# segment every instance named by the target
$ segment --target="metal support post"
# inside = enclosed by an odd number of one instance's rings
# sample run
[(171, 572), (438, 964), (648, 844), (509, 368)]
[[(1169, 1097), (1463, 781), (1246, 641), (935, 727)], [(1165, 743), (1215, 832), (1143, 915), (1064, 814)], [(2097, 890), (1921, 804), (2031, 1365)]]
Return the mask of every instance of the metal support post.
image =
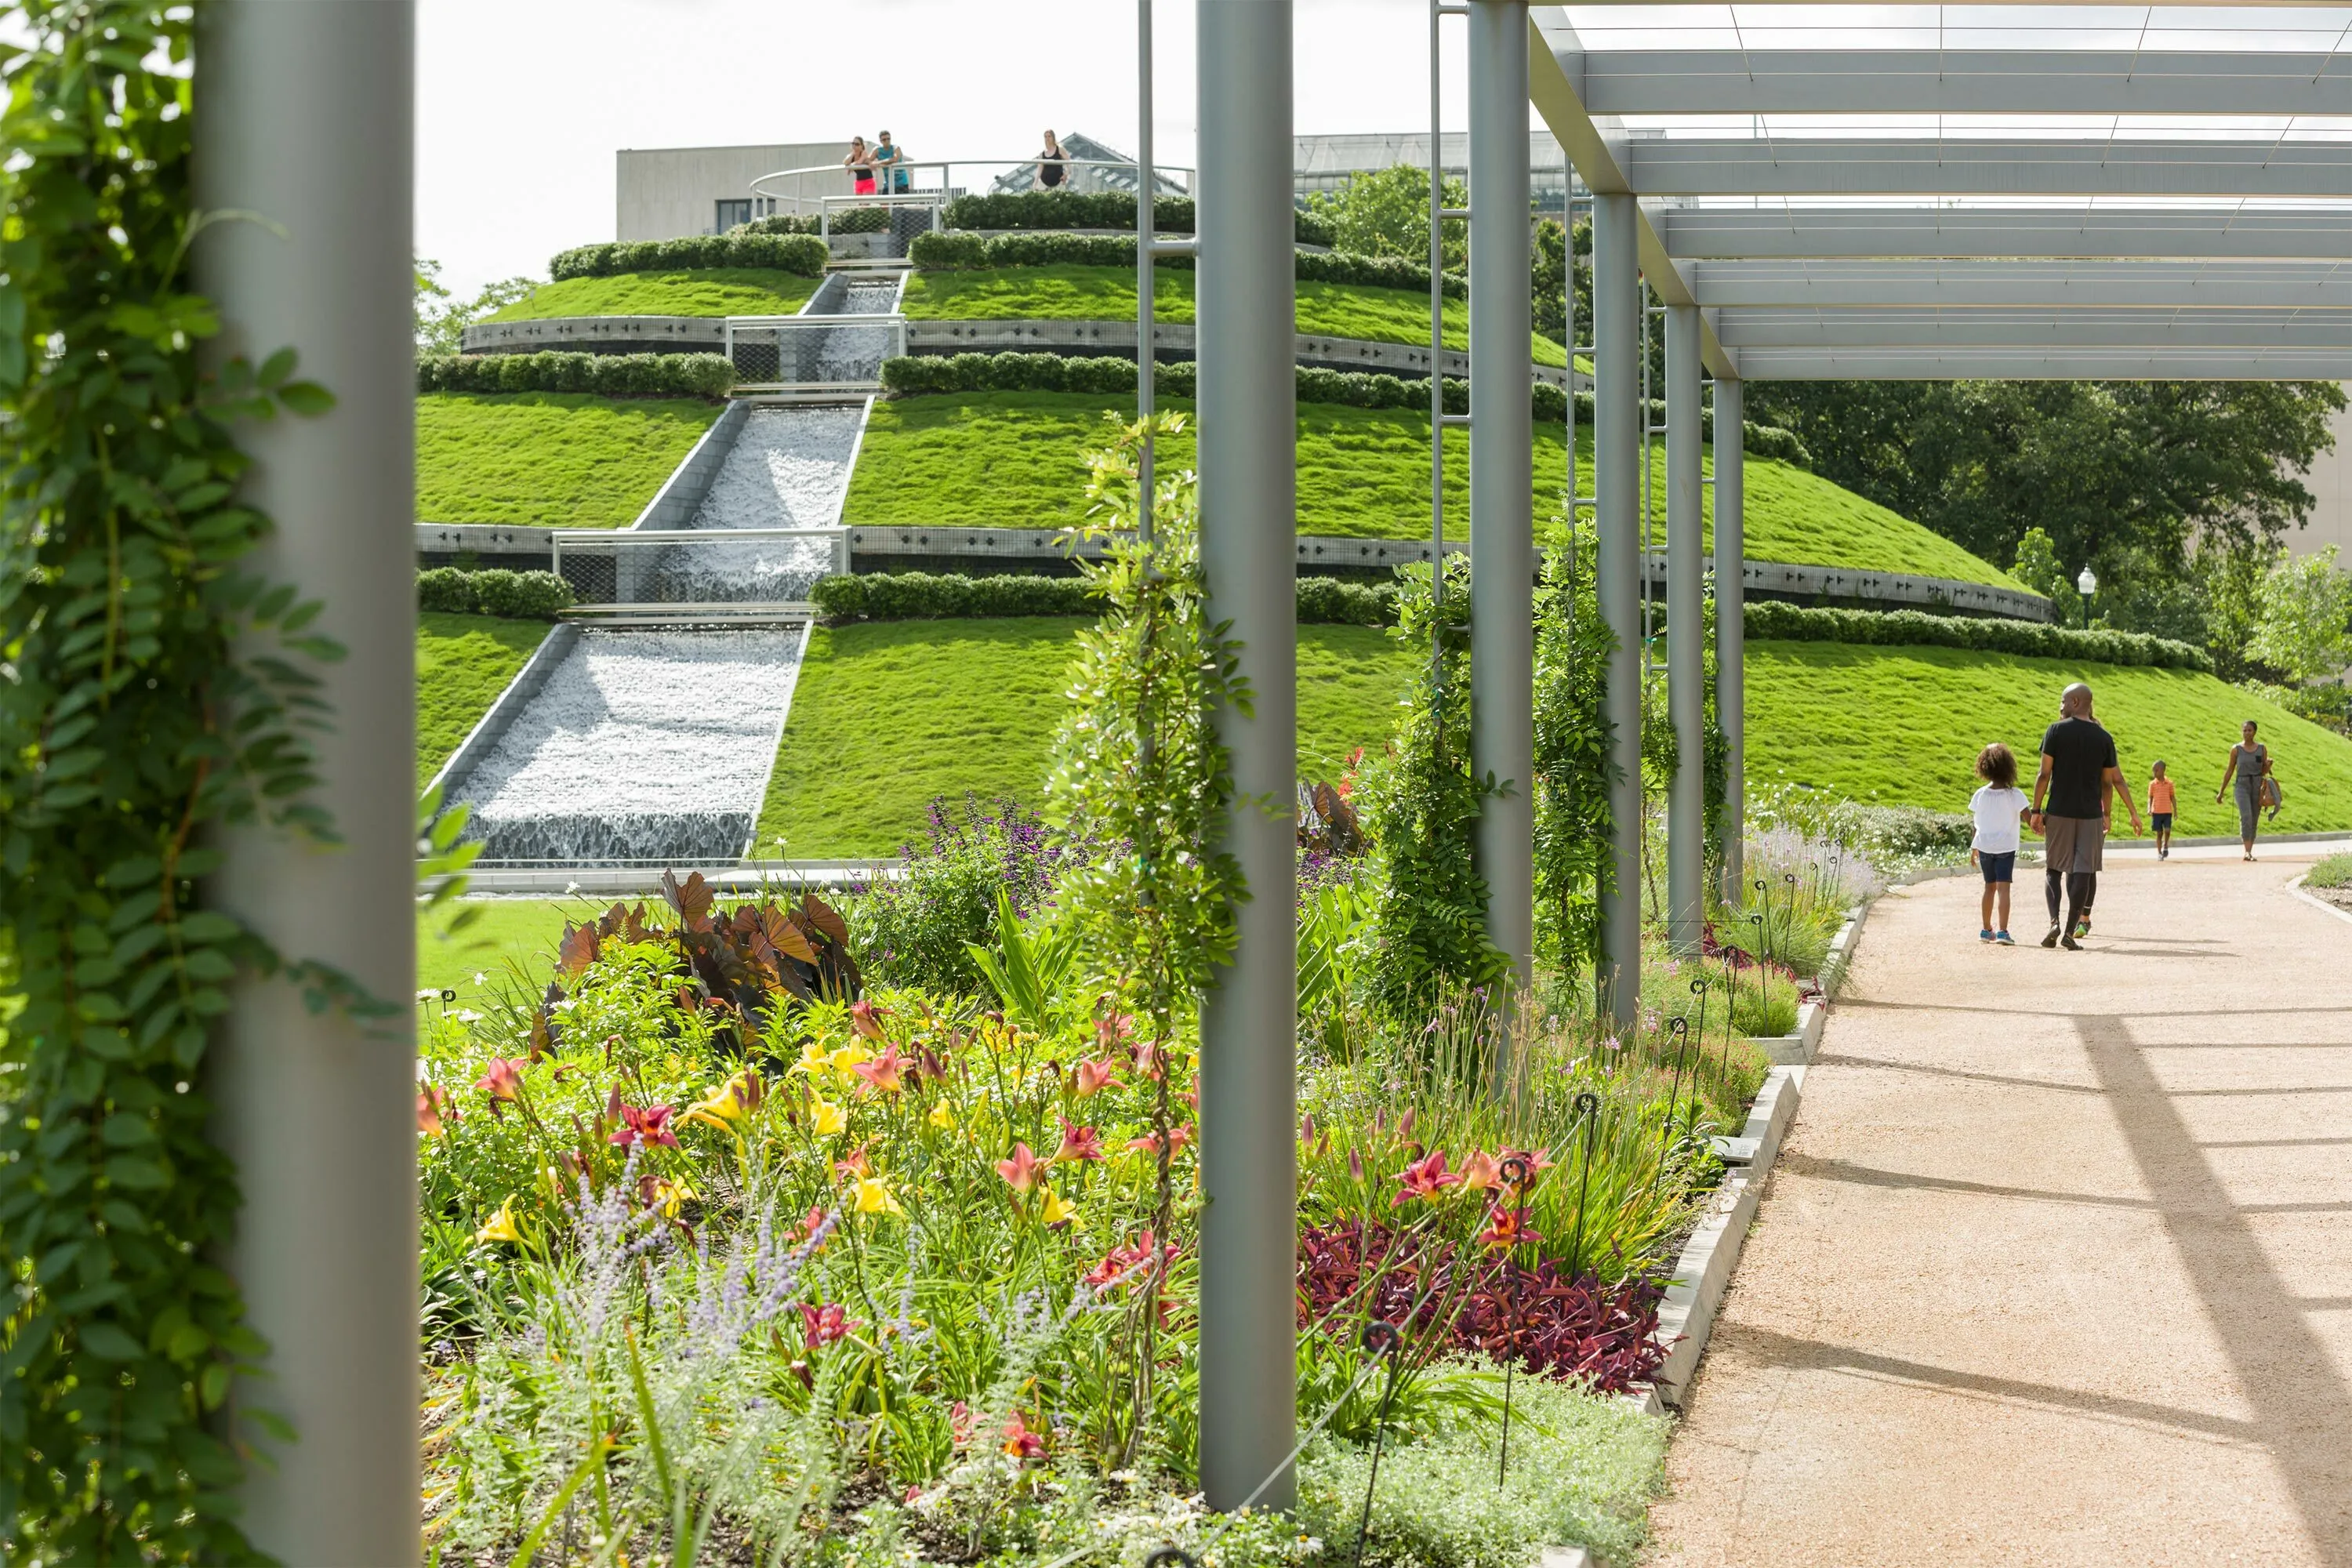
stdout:
[(1147, 541), (1150, 538), (1156, 488), (1156, 442), (1149, 425), (1156, 411), (1155, 249), (1157, 237), (1154, 185), (1154, 81), (1152, 0), (1137, 0), (1137, 47), (1139, 101), (1137, 168), (1136, 266), (1138, 342), (1137, 418), (1146, 426), (1139, 455), (1139, 531)]
[[(1528, 16), (1525, 0), (1474, 0), (1469, 16), (1472, 663), (1471, 767), (1501, 782), (1506, 793), (1486, 802), (1476, 826), (1476, 864), (1488, 889), (1486, 934), (1510, 961), (1514, 987), (1522, 994), (1530, 984), (1533, 945), (1532, 840), (1533, 578), (1530, 250), (1528, 138)], [(1493, 1071), (1499, 1085), (1511, 1070), (1507, 1049), (1497, 1051)]]
[(1201, 1143), (1200, 1451), (1202, 1484), (1211, 1509), (1232, 1510), (1257, 1491), (1256, 1506), (1288, 1509), (1297, 1490), (1285, 1461), (1296, 1437), (1294, 1277), (1296, 1259), (1295, 934), (1296, 403), (1294, 366), (1294, 204), (1289, 158), (1265, 154), (1293, 145), (1291, 0), (1200, 0), (1196, 15), (1199, 147), (1197, 321), (1200, 500), (1209, 620), (1229, 621), (1255, 702), (1251, 718), (1226, 710), (1216, 716), (1241, 796), (1258, 803), (1235, 812), (1228, 842), (1247, 879), (1236, 957), (1205, 996), (1202, 1020)]
[(1714, 555), (1717, 659), (1717, 697), (1719, 721), (1726, 740), (1726, 779), (1724, 872), (1726, 899), (1736, 900), (1744, 883), (1744, 385), (1738, 380), (1717, 379), (1714, 384)]
[(416, 1341), (417, 1248), (414, 1059), (406, 1010), (414, 985), (413, 206), (414, 6), (406, 0), (330, 5), (218, 0), (197, 12), (194, 206), (226, 219), (206, 226), (194, 247), (197, 279), (226, 324), (216, 353), (258, 360), (285, 345), (338, 400), (331, 414), (240, 427), (253, 462), (242, 493), (276, 520), (253, 567), (324, 603), (319, 628), (345, 645), (349, 657), (319, 670), (333, 728), (317, 736), (320, 793), (344, 843), (329, 851), (257, 828), (226, 834), (226, 863), (212, 887), (219, 903), (289, 956), (331, 963), (403, 1011), (370, 1027), (338, 1008), (315, 1015), (286, 980), (243, 980), (222, 1026), (212, 1073), (218, 1142), (235, 1162), (244, 1206), (224, 1265), (244, 1291), (250, 1324), (271, 1346), (257, 1377), (234, 1384), (232, 1414), (268, 1409), (292, 1424), (298, 1437), (246, 1471), (243, 1521), (256, 1548), (287, 1563), (406, 1563), (419, 1560)]
[(1668, 942), (1676, 953), (1696, 954), (1703, 943), (1705, 852), (1704, 687), (1704, 530), (1702, 477), (1701, 325), (1696, 305), (1668, 305), (1665, 317), (1668, 708), (1678, 761), (1668, 795)]
[(1638, 215), (1633, 195), (1596, 193), (1593, 199), (1592, 251), (1597, 601), (1601, 618), (1614, 639), (1603, 688), (1604, 720), (1611, 731), (1608, 752), (1612, 826), (1609, 882), (1601, 894), (1599, 986), (1602, 1003), (1622, 1026), (1630, 1027), (1638, 1016), (1640, 978), (1642, 791), (1640, 779), (1643, 564), (1641, 558), (1641, 428), (1648, 415), (1639, 405), (1641, 298), (1637, 255)]

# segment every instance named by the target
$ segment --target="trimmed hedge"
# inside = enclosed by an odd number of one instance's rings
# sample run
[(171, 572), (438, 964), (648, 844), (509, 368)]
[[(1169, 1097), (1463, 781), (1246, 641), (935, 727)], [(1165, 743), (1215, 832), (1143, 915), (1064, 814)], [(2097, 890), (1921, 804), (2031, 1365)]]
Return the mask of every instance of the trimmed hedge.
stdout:
[(808, 277), (821, 277), (830, 258), (826, 245), (811, 235), (731, 233), (726, 235), (688, 237), (659, 241), (613, 242), (586, 246), (559, 253), (549, 263), (553, 280), (646, 271), (747, 268), (777, 269)]
[[(1087, 193), (1056, 189), (959, 196), (948, 204), (943, 216), (944, 227), (950, 230), (1006, 230), (1135, 229), (1136, 202), (1131, 195), (1113, 192)], [(1196, 230), (1193, 198), (1161, 195), (1154, 203), (1155, 226), (1161, 233), (1192, 233)], [(1300, 209), (1295, 213), (1295, 237), (1299, 243), (1328, 247), (1336, 241), (1331, 224), (1319, 216)]]
[[(1057, 233), (982, 235), (950, 231), (918, 235), (909, 246), (908, 257), (916, 267), (933, 270), (994, 269), (1065, 264), (1132, 268), (1136, 259), (1136, 241), (1130, 236)], [(1350, 286), (1391, 288), (1426, 292), (1430, 285), (1428, 268), (1402, 258), (1372, 257), (1346, 252), (1293, 254), (1297, 279)], [(1466, 298), (1467, 280), (1459, 274), (1444, 274), (1444, 292), (1449, 298)], [(1181, 256), (1162, 258), (1159, 265), (1173, 268), (1192, 268), (1193, 258)]]
[(416, 581), (418, 608), (422, 611), (483, 615), (500, 617), (551, 620), (575, 602), (572, 589), (562, 577), (549, 572), (520, 572), (497, 568), (474, 571), (446, 567), (419, 571)]
[[(1067, 356), (1042, 353), (969, 353), (886, 359), (880, 374), (885, 388), (897, 396), (987, 392), (1067, 392), (1120, 395), (1136, 384), (1135, 361), (1113, 356)], [(1368, 408), (1427, 408), (1427, 382), (1379, 374), (1300, 366), (1295, 371), (1298, 400)], [(1746, 428), (1745, 450), (1750, 455), (1810, 468), (1810, 455), (1793, 432), (1750, 424)], [(1192, 397), (1196, 392), (1196, 363), (1188, 361), (1156, 364), (1154, 388), (1164, 396)], [(1566, 393), (1549, 383), (1531, 383), (1531, 413), (1537, 421), (1558, 424), (1566, 419)], [(1469, 411), (1467, 381), (1449, 377), (1444, 380), (1444, 409), (1458, 414)], [(1591, 394), (1577, 393), (1580, 421), (1591, 423)], [(1664, 405), (1653, 400), (1654, 420), (1663, 420)], [(1711, 414), (1705, 433), (1712, 438)]]
[(1745, 636), (1753, 640), (1810, 641), (1885, 646), (1931, 646), (2129, 666), (2211, 672), (2212, 661), (2203, 650), (2184, 643), (2143, 634), (2107, 630), (2084, 630), (2017, 620), (1951, 616), (1910, 610), (1882, 612), (1851, 609), (1811, 608), (1762, 600), (1745, 606)]
[(583, 353), (549, 351), (526, 354), (427, 355), (415, 362), (418, 393), (584, 393), (605, 396), (722, 397), (733, 385), (737, 375), (731, 362), (722, 355), (707, 353), (601, 355)]
[[(825, 576), (813, 586), (811, 598), (828, 622), (1094, 615), (1099, 611), (1091, 583), (1081, 577), (1023, 575), (972, 576), (913, 572)], [(1301, 577), (1297, 582), (1297, 621), (1302, 624), (1389, 626), (1396, 621), (1396, 591), (1391, 584), (1365, 584), (1330, 578)]]

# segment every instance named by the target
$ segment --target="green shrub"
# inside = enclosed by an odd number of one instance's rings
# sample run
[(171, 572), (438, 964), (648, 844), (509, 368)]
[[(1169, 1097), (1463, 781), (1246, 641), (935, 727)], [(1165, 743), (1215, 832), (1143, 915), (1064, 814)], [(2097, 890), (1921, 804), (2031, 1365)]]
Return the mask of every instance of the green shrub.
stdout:
[(737, 375), (730, 359), (715, 353), (607, 354), (550, 351), (523, 354), (430, 355), (415, 362), (418, 393), (580, 393), (604, 396), (722, 397), (733, 386)]
[(2332, 889), (2352, 887), (2352, 853), (2339, 853), (2321, 858), (2305, 876), (2305, 885), (2311, 888)]
[(889, 227), (889, 209), (880, 206), (850, 207), (835, 212), (824, 225), (815, 216), (776, 215), (733, 226), (728, 232), (730, 236), (786, 235), (815, 236), (826, 231), (835, 235), (850, 235), (882, 231)]
[[(968, 232), (947, 231), (917, 236), (909, 247), (908, 257), (918, 268), (937, 270), (1023, 268), (1061, 264), (1130, 268), (1135, 265), (1135, 240), (1129, 236), (1056, 233), (1014, 233), (985, 237)], [(1428, 291), (1428, 268), (1402, 258), (1372, 257), (1339, 252), (1325, 254), (1300, 252), (1294, 257), (1297, 279), (1345, 285)], [(1447, 298), (1467, 298), (1467, 280), (1456, 274), (1444, 274), (1443, 287)], [(1170, 257), (1160, 264), (1175, 269), (1193, 266), (1191, 257)]]
[(1942, 616), (1910, 610), (1890, 612), (1808, 608), (1774, 602), (1757, 602), (1745, 607), (1745, 633), (1750, 639), (1893, 646), (1931, 646), (2034, 657), (2072, 658), (2114, 665), (2211, 671), (2211, 660), (2204, 651), (2186, 644), (2143, 634), (2106, 630), (2083, 630), (2026, 621)]
[(447, 566), (421, 571), (417, 576), (418, 608), (424, 612), (478, 614), (508, 618), (550, 620), (576, 601), (569, 584), (553, 573), (536, 571), (520, 572), (500, 568), (470, 571)]
[(1888, 858), (1964, 857), (1973, 842), (1974, 819), (1968, 814), (1903, 805), (1854, 805), (1851, 812), (1853, 840), (1858, 847)]
[[(949, 230), (1003, 230), (1135, 229), (1136, 201), (1133, 195), (1116, 192), (1088, 193), (1057, 189), (1011, 193), (963, 195), (947, 204), (943, 223)], [(1155, 200), (1155, 227), (1160, 233), (1193, 233), (1195, 228), (1194, 204), (1191, 197), (1161, 195)], [(1326, 246), (1335, 243), (1330, 223), (1319, 216), (1301, 210), (1296, 214), (1296, 238), (1300, 243)]]
[[(1091, 615), (1099, 608), (1085, 578), (1011, 574), (975, 576), (912, 572), (826, 576), (813, 586), (812, 600), (829, 622)], [(1299, 624), (1390, 626), (1396, 618), (1396, 589), (1390, 584), (1367, 584), (1324, 577), (1300, 577), (1296, 584)]]
[(668, 240), (601, 243), (564, 251), (551, 258), (550, 274), (552, 280), (651, 270), (686, 270), (727, 268), (766, 268), (813, 277), (821, 276), (830, 258), (824, 241), (804, 234), (731, 233), (727, 235), (686, 237)]

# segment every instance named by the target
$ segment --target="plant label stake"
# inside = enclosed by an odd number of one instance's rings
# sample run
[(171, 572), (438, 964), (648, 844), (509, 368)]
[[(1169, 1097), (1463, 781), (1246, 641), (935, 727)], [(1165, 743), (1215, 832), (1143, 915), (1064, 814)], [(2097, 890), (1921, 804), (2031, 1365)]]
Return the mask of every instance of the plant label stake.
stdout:
[(1597, 1132), (1597, 1114), (1601, 1100), (1596, 1093), (1589, 1090), (1579, 1094), (1573, 1103), (1575, 1114), (1583, 1119), (1584, 1131), (1583, 1163), (1580, 1173), (1576, 1217), (1570, 1258), (1571, 1284), (1580, 1277), (1581, 1235), (1584, 1227), (1586, 1200)]
[[(1507, 1448), (1518, 1322), (1517, 1309), (1517, 1272), (1507, 1247), (1502, 1253), (1507, 1310), (1506, 1364), (1506, 1389), (1500, 1433), (1497, 1480), (1498, 1489), (1504, 1483), (1507, 1470)], [(1500, 1163), (1500, 1174), (1512, 1189), (1514, 1203), (1513, 1237), (1524, 1237), (1528, 1186), (1532, 1173), (1528, 1159), (1514, 1153)]]
[(1367, 1353), (1388, 1359), (1388, 1371), (1381, 1402), (1376, 1417), (1374, 1451), (1362, 1506), (1359, 1535), (1354, 1556), (1354, 1568), (1360, 1568), (1384, 1442), (1386, 1423), (1402, 1371), (1402, 1333), (1395, 1325), (1376, 1321), (1366, 1326), (1360, 1342)]

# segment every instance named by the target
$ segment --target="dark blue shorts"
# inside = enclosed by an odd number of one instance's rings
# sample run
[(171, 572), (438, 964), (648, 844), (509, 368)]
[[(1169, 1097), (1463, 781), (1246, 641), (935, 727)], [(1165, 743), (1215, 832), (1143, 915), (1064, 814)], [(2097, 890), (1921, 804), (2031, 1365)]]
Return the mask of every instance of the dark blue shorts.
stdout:
[(2017, 851), (1999, 852), (1979, 851), (1979, 858), (1984, 882), (1990, 884), (2012, 883)]
[(2158, 833), (2169, 830), (2173, 820), (2174, 813), (2152, 813), (2150, 817), (2151, 830)]

